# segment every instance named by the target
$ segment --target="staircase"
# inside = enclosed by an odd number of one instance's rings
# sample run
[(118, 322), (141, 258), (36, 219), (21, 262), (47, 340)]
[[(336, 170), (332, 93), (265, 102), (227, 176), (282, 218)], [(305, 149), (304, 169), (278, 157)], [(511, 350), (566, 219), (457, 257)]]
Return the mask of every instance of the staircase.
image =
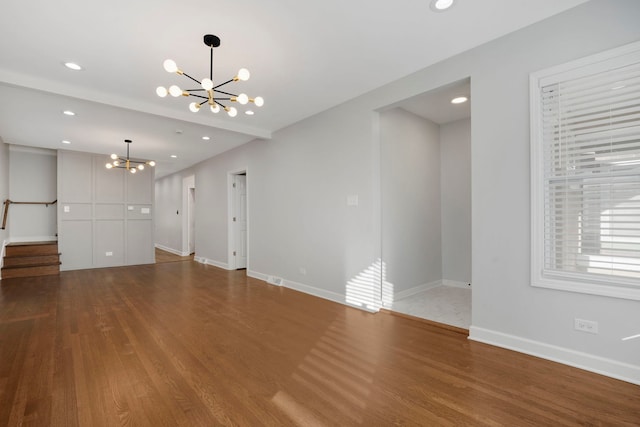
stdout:
[(51, 275), (55, 275), (59, 274), (61, 261), (60, 263), (57, 241), (47, 241), (45, 242), (33, 242), (9, 243), (5, 248), (5, 253), (3, 266), (1, 270), (1, 278), (4, 279), (22, 277), (29, 277)]

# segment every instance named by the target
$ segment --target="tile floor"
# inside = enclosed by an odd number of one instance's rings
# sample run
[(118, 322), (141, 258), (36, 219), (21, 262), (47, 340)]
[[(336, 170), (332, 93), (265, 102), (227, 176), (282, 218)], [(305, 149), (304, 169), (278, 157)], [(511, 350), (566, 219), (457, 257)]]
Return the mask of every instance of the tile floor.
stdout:
[(424, 291), (394, 302), (392, 310), (402, 313), (466, 329), (470, 328), (471, 322), (471, 288), (466, 288), (443, 285)]

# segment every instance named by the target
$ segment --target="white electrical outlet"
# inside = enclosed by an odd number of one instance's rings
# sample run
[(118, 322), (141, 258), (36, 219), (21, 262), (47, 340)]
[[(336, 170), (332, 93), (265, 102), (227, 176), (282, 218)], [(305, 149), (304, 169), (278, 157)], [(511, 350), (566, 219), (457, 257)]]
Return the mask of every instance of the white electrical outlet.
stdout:
[(575, 318), (574, 321), (574, 329), (580, 331), (594, 334), (598, 334), (598, 322), (594, 321)]

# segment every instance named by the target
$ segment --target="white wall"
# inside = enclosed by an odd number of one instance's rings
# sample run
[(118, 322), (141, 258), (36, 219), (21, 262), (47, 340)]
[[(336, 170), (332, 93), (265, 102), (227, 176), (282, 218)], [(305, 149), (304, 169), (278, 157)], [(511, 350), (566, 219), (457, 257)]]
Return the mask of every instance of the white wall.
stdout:
[(108, 169), (104, 167), (106, 156), (63, 150), (59, 150), (57, 160), (59, 249), (61, 253), (61, 270), (74, 270), (78, 269), (127, 265), (149, 264), (155, 262), (153, 233), (154, 227), (154, 168), (148, 168), (134, 175), (121, 168)]
[[(57, 199), (57, 159), (55, 150), (51, 150), (11, 145), (9, 150), (10, 160), (10, 178), (10, 199), (15, 202), (51, 202)], [(26, 241), (55, 240), (57, 232), (57, 207), (53, 205), (30, 205), (12, 204), (8, 218), (10, 225), (10, 241)]]
[[(228, 266), (228, 211), (227, 198), (230, 172), (246, 169), (248, 197), (248, 274), (263, 278), (270, 275), (284, 278), (287, 286), (344, 302), (348, 293), (351, 303), (365, 308), (379, 299), (379, 277), (370, 276), (369, 270), (376, 269), (379, 261), (379, 231), (373, 220), (377, 209), (371, 176), (378, 173), (378, 165), (374, 163), (374, 150), (371, 145), (372, 119), (376, 114), (366, 110), (345, 106), (350, 113), (329, 111), (277, 132), (270, 141), (255, 141), (200, 163), (194, 167), (197, 196), (196, 211), (196, 259), (223, 267)], [(348, 195), (358, 196), (358, 206), (347, 206)], [(333, 128), (324, 126), (327, 122), (340, 124)], [(164, 179), (158, 181), (158, 186), (167, 186)], [(368, 130), (364, 135), (360, 131), (363, 127)], [(158, 189), (158, 204), (162, 192)], [(349, 119), (343, 121), (344, 113)]]
[(442, 279), (468, 284), (471, 283), (471, 142), (471, 127), (470, 118), (440, 125), (441, 181)]
[[(640, 39), (640, 3), (636, 0), (596, 0), (497, 40), (461, 54), (277, 132), (271, 141), (256, 141), (221, 157), (203, 162), (196, 170), (196, 186), (198, 190), (197, 245), (218, 233), (221, 210), (207, 210), (226, 199), (218, 199), (225, 171), (246, 163), (249, 168), (249, 269), (260, 274), (274, 274), (284, 277), (287, 285), (339, 300), (359, 285), (363, 300), (374, 294), (375, 269), (380, 257), (378, 125), (374, 111), (420, 93), (469, 77), (472, 83), (472, 114), (471, 139), (473, 312), (471, 338), (546, 357), (640, 383), (640, 340), (621, 341), (622, 337), (640, 333), (640, 302), (531, 287), (529, 277), (530, 240), (529, 115), (528, 76), (532, 72)], [(596, 335), (577, 332), (572, 328), (574, 317), (599, 321), (600, 333)], [(226, 241), (222, 238), (203, 247), (203, 256), (224, 260)], [(346, 207), (345, 197), (359, 194), (359, 207)], [(304, 276), (299, 267), (307, 268)]]
[(398, 108), (380, 113), (382, 238), (382, 258), (386, 267), (385, 281), (389, 283), (395, 293), (400, 292), (441, 280), (443, 261), (441, 253), (441, 175), (440, 130), (437, 124)]
[[(3, 142), (0, 137), (0, 203), (2, 203), (9, 198), (9, 146)], [(3, 244), (8, 239), (9, 235), (9, 229), (8, 224), (5, 230), (0, 229), (0, 248)], [(4, 213), (4, 205), (0, 204), (0, 208), (2, 211), (0, 214), (0, 228)], [(0, 253), (0, 257), (4, 254)], [(0, 259), (0, 267), (2, 262)]]
[(183, 173), (176, 173), (156, 180), (155, 185), (155, 221), (154, 240), (156, 247), (176, 253), (182, 254), (183, 250), (182, 243), (182, 230), (183, 216), (187, 214), (183, 210), (182, 200), (183, 196)]

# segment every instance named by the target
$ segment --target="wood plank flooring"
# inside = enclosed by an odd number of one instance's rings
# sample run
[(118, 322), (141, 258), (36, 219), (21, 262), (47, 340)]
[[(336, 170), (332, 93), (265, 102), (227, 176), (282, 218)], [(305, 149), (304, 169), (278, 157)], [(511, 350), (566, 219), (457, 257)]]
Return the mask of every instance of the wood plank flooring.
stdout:
[(183, 256), (177, 255), (170, 252), (155, 248), (155, 257), (156, 263), (176, 262), (187, 261), (194, 261), (194, 254)]
[(231, 272), (193, 262), (174, 262), (154, 265), (61, 272), (59, 276), (10, 279), (0, 281), (0, 426), (446, 426), (451, 425), (504, 426), (640, 425), (640, 387), (631, 384), (469, 340), (462, 334), (387, 313), (371, 314), (245, 277), (244, 272)]

